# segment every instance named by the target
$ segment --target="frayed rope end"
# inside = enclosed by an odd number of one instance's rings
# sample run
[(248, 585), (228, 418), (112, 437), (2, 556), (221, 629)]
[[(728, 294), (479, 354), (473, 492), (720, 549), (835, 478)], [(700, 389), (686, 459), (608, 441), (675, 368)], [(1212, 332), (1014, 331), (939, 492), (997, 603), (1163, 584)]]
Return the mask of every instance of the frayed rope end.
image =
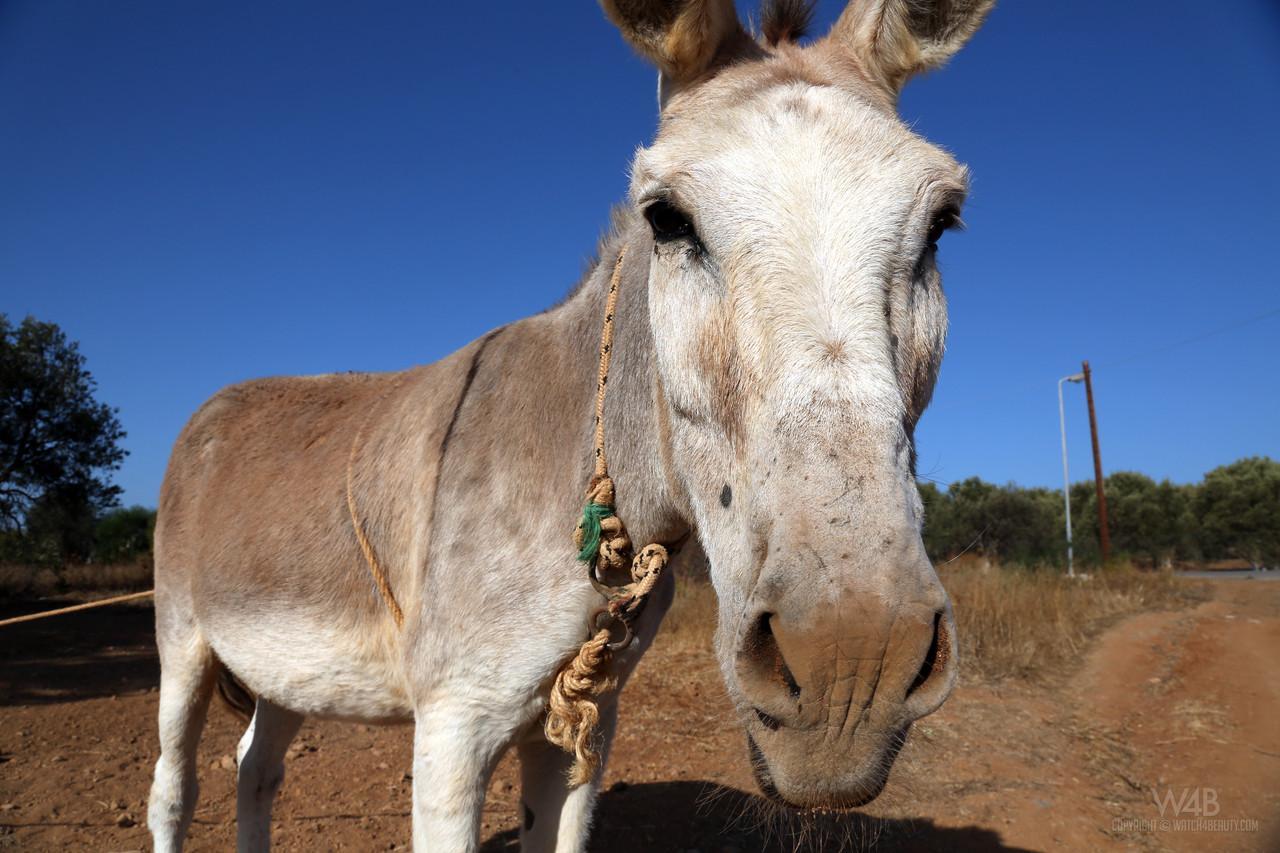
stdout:
[(602, 630), (583, 644), (575, 658), (558, 673), (550, 694), (544, 730), (547, 740), (574, 756), (574, 763), (569, 772), (568, 784), (574, 788), (587, 783), (594, 777), (600, 765), (598, 725), (600, 714), (596, 697), (615, 688), (617, 682), (606, 671), (611, 655), (608, 649), (610, 636), (608, 629)]

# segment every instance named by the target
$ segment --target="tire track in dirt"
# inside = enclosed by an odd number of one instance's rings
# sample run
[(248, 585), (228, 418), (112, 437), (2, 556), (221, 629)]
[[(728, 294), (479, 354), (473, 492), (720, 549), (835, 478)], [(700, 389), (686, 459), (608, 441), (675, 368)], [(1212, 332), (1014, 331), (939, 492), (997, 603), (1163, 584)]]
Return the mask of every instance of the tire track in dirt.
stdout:
[[(1208, 832), (1189, 829), (1119, 834), (1121, 838), (1168, 850), (1280, 850), (1280, 718), (1280, 583), (1245, 581), (1214, 581), (1215, 597), (1188, 613), (1147, 613), (1132, 618), (1106, 634), (1075, 681), (1081, 717), (1128, 753), (1125, 771), (1135, 796), (1126, 799), (1125, 817), (1152, 820), (1176, 817), (1169, 796), (1191, 805), (1193, 791), (1201, 814), (1185, 809), (1181, 818), (1246, 819), (1260, 822), (1258, 832)], [(1166, 802), (1163, 816), (1156, 797)]]

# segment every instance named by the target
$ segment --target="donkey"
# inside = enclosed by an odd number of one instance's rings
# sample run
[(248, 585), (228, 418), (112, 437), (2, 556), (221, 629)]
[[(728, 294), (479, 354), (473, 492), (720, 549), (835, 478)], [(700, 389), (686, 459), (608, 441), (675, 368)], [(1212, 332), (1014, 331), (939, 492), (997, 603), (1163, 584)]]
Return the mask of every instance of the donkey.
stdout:
[[(633, 162), (630, 195), (600, 247), (598, 264), (559, 307), (495, 330), (439, 362), (394, 374), (261, 379), (223, 389), (200, 408), (177, 439), (162, 489), (156, 536), (156, 626), (161, 665), (158, 760), (147, 814), (157, 850), (179, 850), (196, 806), (196, 747), (214, 687), (232, 677), (257, 696), (238, 754), (238, 848), (265, 849), (286, 749), (306, 715), (376, 722), (413, 721), (413, 837), (415, 850), (475, 851), (486, 784), (499, 757), (514, 744), (522, 766), (523, 851), (584, 849), (601, 770), (578, 787), (565, 782), (572, 757), (549, 742), (541, 726), (553, 677), (588, 637), (587, 618), (602, 601), (576, 557), (570, 535), (590, 471), (599, 328), (612, 268), (624, 249), (606, 416), (619, 509), (639, 541), (674, 542), (692, 530), (708, 558), (719, 610), (714, 646), (764, 794), (796, 809), (857, 807), (878, 795), (911, 723), (941, 706), (956, 680), (956, 639), (950, 602), (922, 546), (913, 434), (940, 369), (947, 323), (936, 257), (939, 237), (957, 222), (968, 175), (950, 156), (913, 134), (896, 115), (897, 95), (910, 76), (944, 63), (980, 26), (992, 0), (856, 0), (823, 39), (799, 45), (808, 4), (779, 1), (765, 9), (761, 38), (746, 33), (730, 0), (603, 0), (608, 17), (660, 73), (661, 128)], [(668, 572), (636, 627), (637, 640), (610, 664), (621, 686), (651, 642), (674, 589)], [(606, 753), (616, 723), (618, 690), (600, 697), (599, 749)], [(380, 558), (386, 589), (373, 582), (362, 538)]]

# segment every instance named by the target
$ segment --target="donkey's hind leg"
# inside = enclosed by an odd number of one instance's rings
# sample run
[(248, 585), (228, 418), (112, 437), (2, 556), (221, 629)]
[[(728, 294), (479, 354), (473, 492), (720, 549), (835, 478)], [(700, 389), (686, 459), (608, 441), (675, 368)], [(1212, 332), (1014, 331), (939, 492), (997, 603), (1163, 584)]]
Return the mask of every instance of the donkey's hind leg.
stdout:
[(157, 642), (161, 663), (158, 723), (161, 753), (156, 765), (148, 806), (148, 823), (157, 853), (180, 851), (194, 813), (198, 792), (197, 769), (197, 748), (213, 689), (217, 663), (212, 651), (193, 625), (175, 626), (158, 611)]
[(270, 844), (270, 822), (273, 800), (284, 778), (284, 756), (304, 719), (303, 715), (283, 708), (259, 696), (250, 725), (240, 742), (238, 750), (237, 807), (237, 849), (243, 853), (269, 850)]

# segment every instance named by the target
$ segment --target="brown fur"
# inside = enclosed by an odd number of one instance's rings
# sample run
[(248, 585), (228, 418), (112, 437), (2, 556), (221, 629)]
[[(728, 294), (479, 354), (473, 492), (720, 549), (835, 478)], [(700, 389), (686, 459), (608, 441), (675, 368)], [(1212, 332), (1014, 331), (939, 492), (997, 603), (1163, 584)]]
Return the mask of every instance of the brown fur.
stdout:
[(766, 0), (762, 7), (761, 22), (761, 32), (766, 44), (772, 47), (784, 42), (796, 43), (808, 34), (816, 8), (816, 0)]
[(739, 447), (743, 434), (743, 407), (749, 386), (742, 375), (742, 367), (737, 351), (736, 333), (729, 317), (717, 316), (710, 319), (698, 340), (699, 368), (708, 379), (712, 395), (716, 422), (723, 430), (730, 443)]
[(732, 0), (601, 0), (606, 13), (633, 47), (657, 66), (670, 84), (688, 85), (717, 63), (727, 61), (750, 50), (752, 42), (739, 22)]
[(829, 38), (843, 45), (858, 57), (863, 67), (894, 99), (911, 76), (940, 67), (965, 44), (981, 25), (995, 4), (995, 0), (889, 0), (874, 2), (856, 0), (848, 5), (833, 28)]
[[(287, 613), (359, 638), (366, 652), (394, 668), (416, 665), (410, 657), (421, 623), (444, 604), (432, 598), (440, 579), (432, 566), (443, 562), (507, 576), (510, 590), (538, 588), (546, 579), (487, 562), (486, 549), (493, 534), (508, 538), (555, 521), (571, 528), (590, 461), (590, 402), (594, 382), (593, 353), (598, 331), (597, 288), (586, 288), (559, 309), (512, 324), (434, 364), (390, 374), (350, 374), (257, 380), (230, 387), (216, 395), (195, 414), (176, 443), (162, 491), (158, 527), (157, 583), (165, 604), (176, 597), (189, 602), (201, 624), (216, 625), (255, 614)], [(656, 520), (650, 507), (670, 498), (626, 486), (635, 478), (648, 479), (657, 458), (644, 458), (655, 429), (651, 406), (639, 403), (640, 418), (617, 411), (652, 398), (651, 371), (635, 359), (647, 351), (643, 281), (644, 251), (629, 259), (609, 411), (612, 466), (626, 501), (642, 501), (630, 514), (637, 533), (659, 541), (680, 536), (684, 527), (668, 514)], [(405, 631), (396, 631), (359, 550), (344, 497), (348, 456), (363, 429), (354, 457), (353, 491), (359, 515), (406, 617)], [(483, 613), (499, 605), (477, 587), (464, 592), (482, 597), (469, 605), (452, 593), (451, 611)], [(250, 691), (284, 702), (283, 687), (237, 673)], [(456, 496), (437, 506), (436, 493)], [(631, 215), (622, 224), (634, 229), (638, 221)]]

